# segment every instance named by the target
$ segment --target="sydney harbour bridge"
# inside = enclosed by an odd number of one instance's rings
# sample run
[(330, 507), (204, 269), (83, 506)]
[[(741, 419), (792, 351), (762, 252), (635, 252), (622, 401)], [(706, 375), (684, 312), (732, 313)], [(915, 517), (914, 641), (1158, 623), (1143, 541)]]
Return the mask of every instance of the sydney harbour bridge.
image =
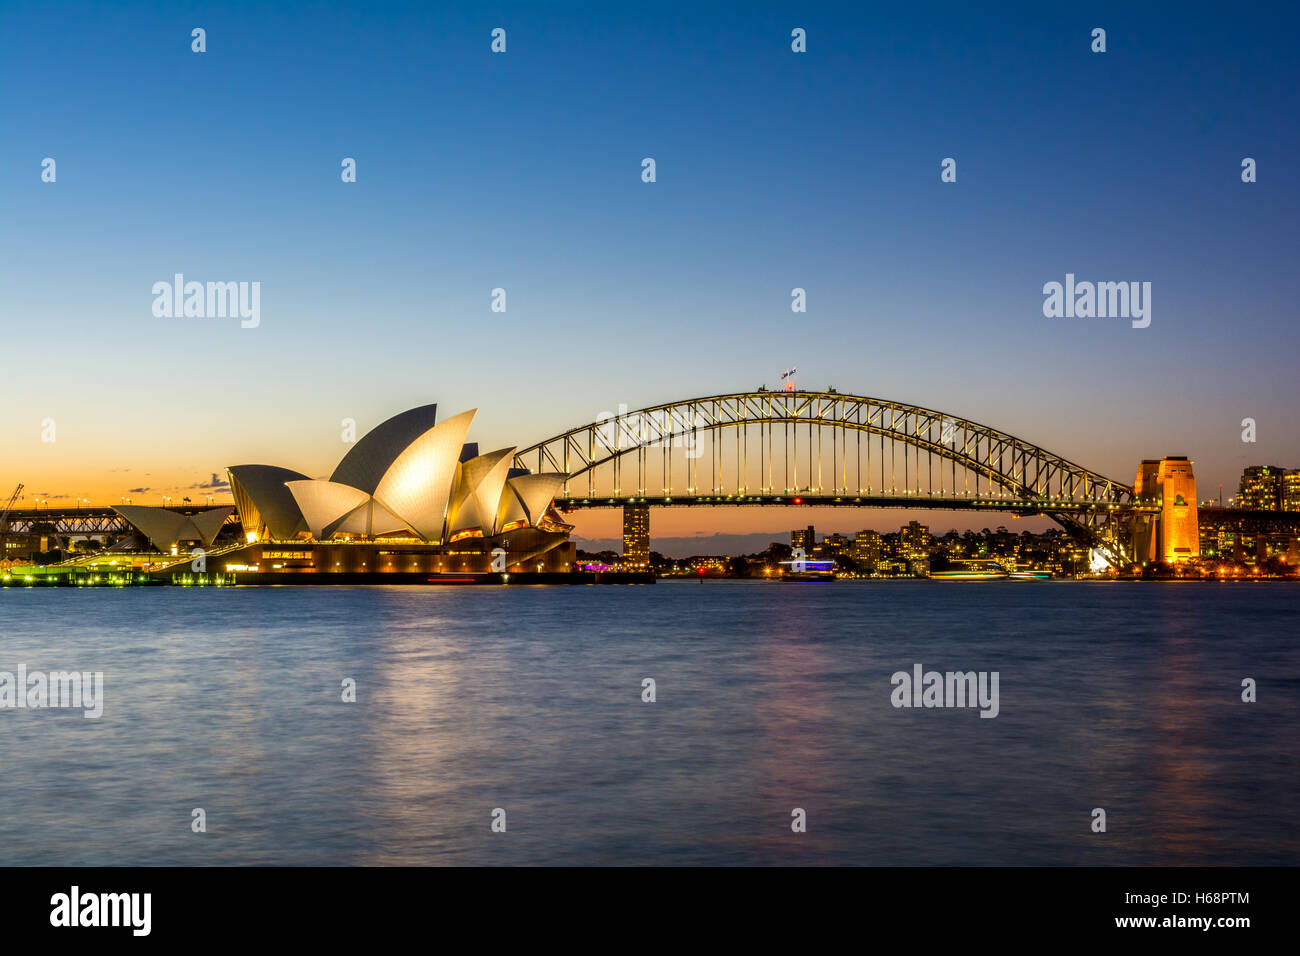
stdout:
[[(1159, 499), (1004, 431), (957, 416), (910, 404), (827, 391), (761, 389), (672, 402), (633, 411), (622, 409), (518, 451), (516, 466), (570, 476), (555, 504), (563, 511), (615, 507), (765, 506), (929, 509), (1004, 513), (1051, 518), (1082, 543), (1101, 552), (1116, 568), (1132, 565), (1135, 522), (1157, 516), (1163, 508)], [(1240, 530), (1300, 531), (1300, 515), (1201, 507), (1199, 521)]]
[[(1134, 523), (1161, 511), (1160, 501), (1049, 450), (992, 427), (932, 409), (881, 399), (826, 391), (761, 389), (671, 402), (632, 411), (621, 409), (515, 452), (515, 467), (569, 476), (554, 504), (562, 513), (592, 508), (729, 507), (799, 507), (896, 508), (1009, 513), (1023, 517), (1046, 516), (1118, 567), (1132, 565)], [(11, 534), (48, 533), (58, 540), (128, 531), (128, 524), (111, 508), (87, 507), (13, 509), (0, 519), (0, 528)], [(1255, 512), (1202, 506), (1198, 520), (1241, 530), (1300, 531), (1300, 513)], [(185, 503), (174, 509), (192, 514), (215, 506)]]

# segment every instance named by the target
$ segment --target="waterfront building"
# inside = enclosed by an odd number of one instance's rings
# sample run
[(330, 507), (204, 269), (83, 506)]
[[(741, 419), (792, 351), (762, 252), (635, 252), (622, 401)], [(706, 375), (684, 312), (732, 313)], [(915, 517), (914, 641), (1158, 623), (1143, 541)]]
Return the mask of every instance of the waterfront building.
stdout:
[(901, 553), (908, 561), (915, 561), (923, 559), (928, 561), (931, 542), (931, 538), (927, 527), (914, 520), (900, 529), (899, 536)]
[(1239, 508), (1271, 511), (1282, 510), (1284, 480), (1284, 469), (1267, 464), (1247, 467), (1241, 476), (1236, 504)]
[(642, 569), (650, 565), (649, 504), (630, 504), (623, 507), (623, 561), (625, 567)]
[(871, 530), (861, 530), (855, 536), (850, 551), (850, 557), (865, 570), (871, 571), (875, 570), (881, 561), (882, 549), (882, 538), (878, 532)]
[(1300, 511), (1300, 469), (1288, 470), (1282, 475), (1281, 492), (1281, 510), (1291, 512)]
[(888, 554), (882, 557), (876, 569), (876, 573), (885, 576), (903, 576), (909, 573), (909, 566), (908, 562), (897, 557)]
[(821, 550), (826, 557), (833, 558), (842, 554), (846, 553), (850, 543), (848, 538), (841, 534), (837, 533), (832, 533), (824, 538), (821, 545)]
[(211, 546), (227, 517), (235, 509), (228, 507), (208, 510), (189, 515), (169, 509), (130, 505), (122, 505), (114, 509), (145, 537), (154, 548), (163, 553), (179, 554), (182, 548), (188, 553), (194, 547), (207, 549)]
[[(567, 537), (572, 529), (552, 506), (566, 476), (558, 473), (533, 474), (513, 466), (515, 447), (480, 454), (476, 443), (466, 443), (474, 409), (437, 423), (435, 404), (406, 411), (380, 424), (352, 446), (329, 477), (316, 479), (277, 465), (248, 463), (227, 468), (243, 539), (205, 554), (205, 560), (221, 559), (212, 569), (278, 579), (297, 575), (331, 573), (369, 576), (390, 572), (416, 576), (462, 573), (564, 571), (571, 567), (573, 548)], [(177, 554), (193, 545), (208, 550), (231, 509), (185, 514), (170, 509), (123, 505), (115, 509), (160, 552)]]

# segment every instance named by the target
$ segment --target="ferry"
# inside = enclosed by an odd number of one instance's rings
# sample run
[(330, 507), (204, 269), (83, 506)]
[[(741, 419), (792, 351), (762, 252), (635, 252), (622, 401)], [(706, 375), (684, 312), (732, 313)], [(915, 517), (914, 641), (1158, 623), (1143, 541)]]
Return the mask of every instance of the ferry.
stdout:
[(1005, 579), (1009, 576), (1005, 571), (988, 569), (980, 569), (976, 570), (958, 570), (930, 572), (929, 577), (936, 580), (956, 580), (967, 581)]
[(1047, 580), (1051, 578), (1051, 571), (1022, 570), (1010, 572), (1009, 577), (1013, 580)]
[(827, 560), (802, 558), (779, 562), (782, 567), (781, 581), (833, 581), (835, 577), (834, 560)]

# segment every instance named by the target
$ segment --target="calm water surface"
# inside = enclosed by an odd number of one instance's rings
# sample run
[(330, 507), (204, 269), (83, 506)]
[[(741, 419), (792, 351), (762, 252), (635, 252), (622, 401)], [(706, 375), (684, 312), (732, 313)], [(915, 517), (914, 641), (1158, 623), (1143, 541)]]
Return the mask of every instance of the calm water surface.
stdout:
[[(1300, 784), (1300, 585), (896, 581), (793, 584), (714, 580), (635, 587), (464, 588), (0, 589), (0, 669), (104, 671), (106, 707), (99, 721), (71, 712), (0, 709), (0, 864), (1300, 864), (1296, 795)], [(1000, 671), (1000, 716), (981, 720), (975, 710), (892, 708), (890, 674), (919, 662), (928, 669)], [(1090, 833), (1091, 808), (1107, 809), (1108, 833)], [(1240, 702), (1242, 677), (1258, 680), (1258, 703)], [(791, 808), (807, 810), (808, 833), (790, 832)], [(341, 703), (341, 680), (357, 680), (358, 703)], [(190, 832), (192, 808), (206, 810), (208, 833)], [(656, 679), (657, 703), (641, 702), (642, 678)], [(508, 832), (491, 833), (491, 812), (506, 809)]]

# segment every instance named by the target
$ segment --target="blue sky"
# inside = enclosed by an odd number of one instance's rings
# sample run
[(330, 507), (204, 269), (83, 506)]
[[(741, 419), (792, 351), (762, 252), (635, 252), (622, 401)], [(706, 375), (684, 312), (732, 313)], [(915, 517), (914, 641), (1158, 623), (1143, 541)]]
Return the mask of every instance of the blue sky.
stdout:
[[(1245, 463), (1300, 465), (1296, 388), (1297, 136), (1296, 12), (1193, 5), (1001, 5), (995, 14), (960, 5), (598, 4), (234, 4), (44, 4), (6, 1), (0, 8), (0, 255), (0, 314), (9, 356), (0, 437), (14, 453), (0, 480), (56, 484), (72, 469), (95, 498), (149, 479), (178, 488), (238, 461), (272, 460), (317, 474), (339, 458), (338, 420), (354, 416), (363, 429), (415, 403), (481, 409), (473, 436), (486, 446), (530, 443), (615, 408), (774, 384), (782, 369), (798, 364), (801, 384), (920, 403), (994, 425), (1127, 481), (1142, 457), (1191, 454), (1203, 485), (1234, 482)], [(155, 319), (150, 287), (179, 271), (189, 279), (261, 281), (263, 319), (256, 330), (225, 319)], [(1152, 326), (1138, 331), (1121, 319), (1045, 319), (1041, 286), (1070, 272), (1083, 279), (1153, 283)], [(58, 447), (39, 443), (39, 421), (59, 421)], [(1258, 445), (1239, 441), (1244, 416), (1258, 420)], [(790, 289), (807, 289), (808, 313), (790, 313)], [(958, 182), (939, 182), (942, 158), (957, 159)], [(490, 30), (507, 29), (507, 53), (490, 53)], [(358, 182), (340, 182), (341, 158), (357, 159)], [(1257, 159), (1259, 182), (1241, 183), (1240, 161)], [(507, 289), (508, 312), (489, 311), (492, 288)], [(1090, 52), (1090, 30), (1107, 29), (1107, 53)], [(207, 53), (190, 52), (191, 28), (207, 30)], [(40, 161), (57, 159), (57, 183), (40, 182)], [(792, 28), (807, 30), (808, 53), (790, 51)], [(639, 178), (645, 156), (656, 158), (657, 183)], [(780, 527), (789, 522), (752, 512), (743, 521)]]

